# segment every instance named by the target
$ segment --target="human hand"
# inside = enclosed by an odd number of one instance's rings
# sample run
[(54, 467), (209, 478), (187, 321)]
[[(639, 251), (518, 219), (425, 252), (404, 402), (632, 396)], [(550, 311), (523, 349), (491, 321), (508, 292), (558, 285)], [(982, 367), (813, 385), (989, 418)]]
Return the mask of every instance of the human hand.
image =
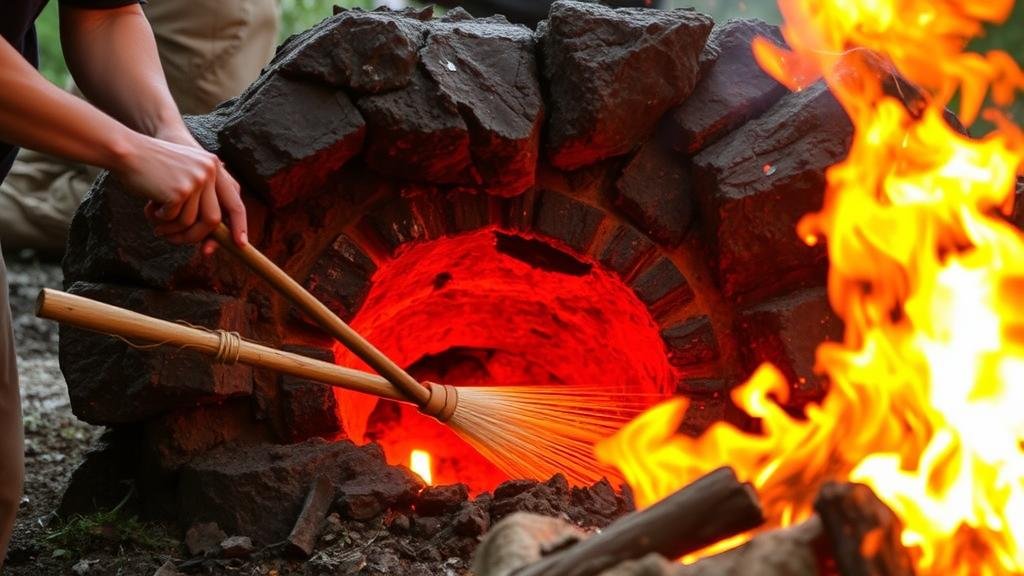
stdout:
[[(178, 130), (159, 135), (155, 138), (137, 134), (127, 152), (112, 171), (130, 191), (150, 200), (145, 210), (146, 216), (153, 226), (156, 234), (176, 244), (188, 244), (205, 240), (226, 214), (235, 242), (241, 246), (247, 243), (246, 211), (240, 197), (240, 187), (216, 156), (202, 149), (185, 129)], [(216, 248), (216, 242), (209, 238), (203, 245), (204, 254), (211, 254)]]

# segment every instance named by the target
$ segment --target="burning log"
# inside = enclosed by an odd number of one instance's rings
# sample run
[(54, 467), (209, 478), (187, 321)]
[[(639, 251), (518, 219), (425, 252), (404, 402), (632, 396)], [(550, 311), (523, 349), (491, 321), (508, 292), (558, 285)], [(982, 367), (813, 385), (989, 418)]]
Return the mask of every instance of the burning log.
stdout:
[[(516, 576), (586, 576), (595, 575), (621, 563), (656, 553), (668, 558), (676, 558), (757, 526), (763, 522), (762, 510), (752, 486), (740, 482), (731, 468), (722, 468), (712, 472), (647, 509), (636, 512), (613, 523), (602, 532), (576, 544), (564, 547), (515, 572)], [(484, 572), (477, 566), (479, 574), (505, 574), (510, 572), (500, 570)]]
[(287, 540), (287, 548), (289, 553), (299, 557), (307, 558), (312, 555), (326, 517), (334, 497), (334, 486), (327, 478), (320, 476), (314, 482), (307, 496), (299, 516)]
[(860, 484), (829, 483), (822, 488), (815, 503), (815, 508), (822, 520), (839, 573), (843, 576), (913, 576), (914, 572), (911, 558), (901, 542), (902, 524), (892, 511), (878, 498), (868, 486)]

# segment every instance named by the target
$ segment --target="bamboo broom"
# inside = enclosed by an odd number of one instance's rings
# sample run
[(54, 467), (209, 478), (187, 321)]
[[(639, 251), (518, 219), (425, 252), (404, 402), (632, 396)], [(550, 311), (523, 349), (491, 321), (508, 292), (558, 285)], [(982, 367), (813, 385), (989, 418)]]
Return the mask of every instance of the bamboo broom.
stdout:
[[(486, 458), (511, 477), (544, 479), (561, 471), (576, 486), (591, 483), (604, 477), (618, 478), (616, 472), (597, 463), (593, 455), (593, 445), (617, 431), (646, 407), (646, 403), (594, 387), (564, 386), (551, 389), (540, 387), (460, 387), (457, 404), (445, 423)], [(76, 327), (133, 340), (196, 350), (224, 363), (240, 362), (399, 402), (414, 403), (404, 393), (383, 377), (290, 353), (241, 339), (237, 334), (189, 327), (51, 289), (43, 289), (37, 303), (37, 316)]]

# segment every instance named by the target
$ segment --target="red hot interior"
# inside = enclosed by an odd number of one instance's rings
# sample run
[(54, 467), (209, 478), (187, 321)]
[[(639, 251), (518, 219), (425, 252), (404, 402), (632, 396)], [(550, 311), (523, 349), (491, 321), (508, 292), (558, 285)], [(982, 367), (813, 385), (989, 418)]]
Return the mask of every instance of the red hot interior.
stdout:
[[(393, 258), (379, 265), (366, 301), (350, 324), (418, 379), (464, 386), (532, 385), (551, 386), (596, 384), (632, 395), (668, 395), (675, 379), (658, 328), (647, 309), (619, 277), (548, 242), (491, 229), (404, 246)], [(507, 477), (444, 426), (407, 405), (379, 401), (370, 396), (338, 390), (339, 415), (348, 435), (357, 442), (375, 440), (382, 445), (390, 463), (408, 465), (411, 449), (424, 449), (432, 454), (434, 484), (467, 483), (474, 492), (490, 489)], [(366, 369), (365, 365), (340, 345), (334, 350), (338, 364)]]

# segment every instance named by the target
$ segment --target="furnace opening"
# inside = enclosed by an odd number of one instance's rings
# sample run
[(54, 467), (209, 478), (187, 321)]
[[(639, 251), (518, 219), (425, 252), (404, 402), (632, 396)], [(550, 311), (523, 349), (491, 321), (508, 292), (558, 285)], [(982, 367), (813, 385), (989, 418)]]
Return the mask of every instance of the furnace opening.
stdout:
[[(652, 404), (671, 393), (675, 380), (656, 322), (630, 288), (617, 276), (588, 261), (566, 267), (570, 254), (546, 240), (487, 229), (403, 247), (376, 271), (370, 293), (351, 325), (418, 379), (463, 386), (491, 386), (514, 385), (551, 386), (595, 384), (628, 394), (630, 399), (649, 398)], [(488, 490), (507, 477), (441, 424), (418, 413), (413, 407), (380, 401), (369, 396), (338, 390), (339, 416), (348, 435), (357, 442), (376, 441), (382, 445), (390, 463), (409, 465), (413, 449), (429, 452), (434, 484), (467, 483), (474, 492)], [(337, 363), (367, 370), (365, 365), (340, 345), (334, 349)], [(561, 253), (558, 266), (549, 265), (555, 252)], [(537, 247), (538, 259), (523, 253)]]

